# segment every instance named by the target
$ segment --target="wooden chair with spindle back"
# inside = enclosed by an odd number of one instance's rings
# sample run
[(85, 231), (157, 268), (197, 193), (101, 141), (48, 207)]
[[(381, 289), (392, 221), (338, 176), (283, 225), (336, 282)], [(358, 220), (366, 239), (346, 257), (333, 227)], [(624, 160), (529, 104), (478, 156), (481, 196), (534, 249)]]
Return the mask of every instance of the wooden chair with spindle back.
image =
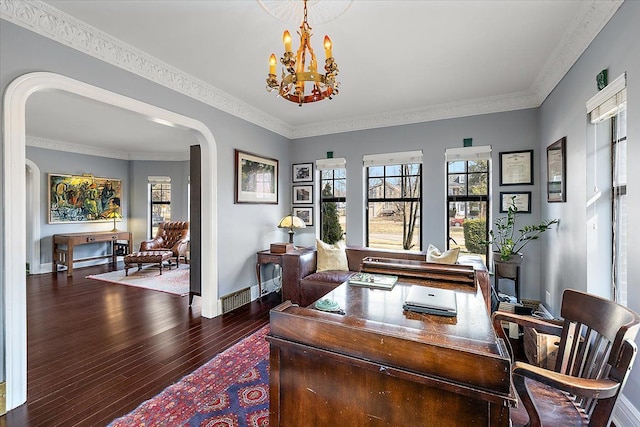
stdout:
[(555, 368), (551, 370), (515, 360), (512, 370), (513, 380), (519, 398), (518, 407), (511, 410), (511, 419), (513, 426), (609, 426), (615, 404), (627, 379), (637, 352), (637, 347), (634, 341), (640, 327), (640, 315), (613, 301), (567, 288), (563, 294), (561, 310), (562, 321), (550, 321), (498, 311), (493, 314), (494, 329), (508, 343), (502, 322), (506, 321), (533, 328), (540, 333), (558, 335), (559, 345)]

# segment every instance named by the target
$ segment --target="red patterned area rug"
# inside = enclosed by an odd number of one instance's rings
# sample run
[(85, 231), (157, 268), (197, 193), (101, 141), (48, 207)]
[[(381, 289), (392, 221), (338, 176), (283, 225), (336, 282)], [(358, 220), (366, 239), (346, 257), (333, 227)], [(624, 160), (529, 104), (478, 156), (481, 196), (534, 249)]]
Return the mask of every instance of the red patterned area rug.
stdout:
[(176, 383), (170, 386), (157, 396), (143, 403), (131, 413), (110, 423), (109, 427), (129, 427), (134, 426), (157, 427), (195, 426), (208, 427), (261, 427), (269, 425), (269, 398), (268, 394), (269, 370), (269, 346), (265, 338), (270, 328), (266, 326), (255, 333), (236, 344)]

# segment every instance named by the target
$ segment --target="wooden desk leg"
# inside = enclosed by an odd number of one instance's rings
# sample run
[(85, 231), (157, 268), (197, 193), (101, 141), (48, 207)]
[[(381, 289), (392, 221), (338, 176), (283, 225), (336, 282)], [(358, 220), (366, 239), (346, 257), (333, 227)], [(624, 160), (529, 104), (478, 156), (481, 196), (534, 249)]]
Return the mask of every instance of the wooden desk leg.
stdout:
[(67, 249), (67, 258), (66, 262), (67, 268), (67, 275), (68, 277), (73, 275), (73, 259), (74, 255), (73, 250), (73, 244), (69, 243), (68, 242)]
[(258, 282), (259, 292), (259, 297), (263, 296), (262, 295), (261, 280), (261, 263), (259, 262), (257, 262), (256, 267), (256, 274)]
[(57, 245), (56, 243), (52, 243), (52, 271), (53, 273), (57, 273), (57, 255), (56, 251), (57, 249)]
[(116, 246), (117, 241), (112, 241), (112, 265), (114, 268), (117, 264), (117, 261)]

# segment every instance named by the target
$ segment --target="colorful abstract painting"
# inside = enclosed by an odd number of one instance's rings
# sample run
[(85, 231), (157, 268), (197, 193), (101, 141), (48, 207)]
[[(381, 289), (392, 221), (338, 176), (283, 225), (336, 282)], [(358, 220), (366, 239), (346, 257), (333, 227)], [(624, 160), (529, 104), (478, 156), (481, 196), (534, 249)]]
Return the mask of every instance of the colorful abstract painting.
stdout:
[(79, 176), (73, 175), (49, 174), (49, 223), (58, 223), (107, 221), (122, 217), (121, 199), (122, 195), (121, 179), (101, 178), (90, 175), (83, 175)]

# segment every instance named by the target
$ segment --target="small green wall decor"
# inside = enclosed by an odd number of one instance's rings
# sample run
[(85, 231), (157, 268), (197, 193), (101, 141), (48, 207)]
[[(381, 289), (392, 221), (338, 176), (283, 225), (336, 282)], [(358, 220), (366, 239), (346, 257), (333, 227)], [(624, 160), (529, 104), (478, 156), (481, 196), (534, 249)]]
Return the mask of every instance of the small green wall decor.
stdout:
[(608, 71), (609, 70), (605, 69), (598, 73), (596, 77), (597, 86), (598, 90), (601, 90), (608, 85)]

